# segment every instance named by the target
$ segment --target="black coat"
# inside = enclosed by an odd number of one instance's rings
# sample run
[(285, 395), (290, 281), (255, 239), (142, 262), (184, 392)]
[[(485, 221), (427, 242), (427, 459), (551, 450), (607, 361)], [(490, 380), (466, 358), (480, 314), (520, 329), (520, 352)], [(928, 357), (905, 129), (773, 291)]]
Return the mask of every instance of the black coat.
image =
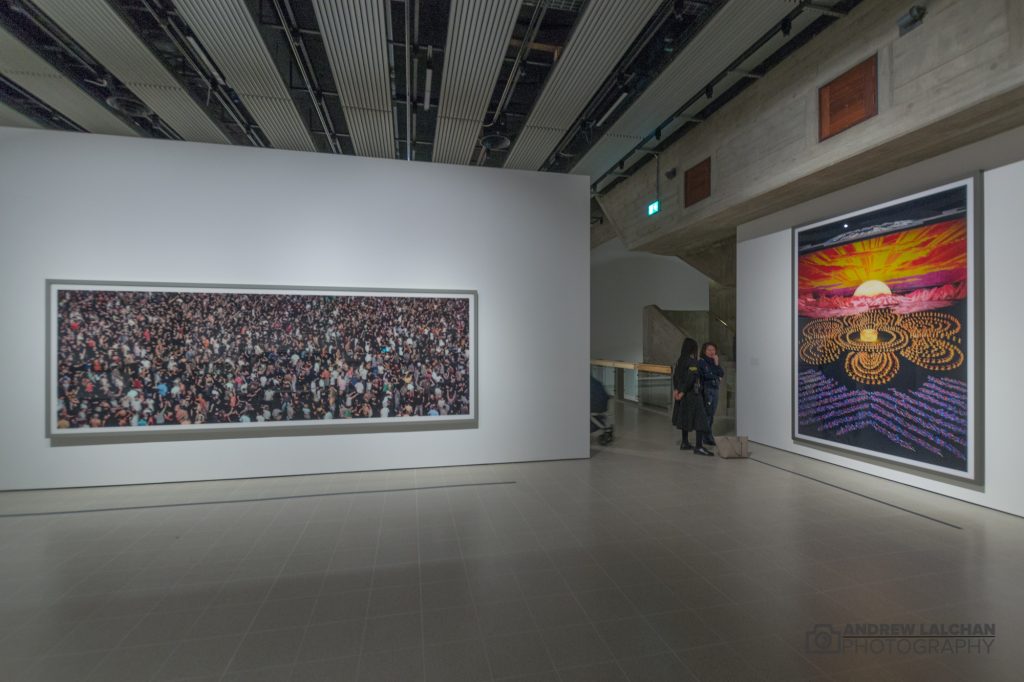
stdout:
[(684, 431), (708, 431), (707, 415), (704, 408), (701, 390), (700, 374), (696, 357), (679, 361), (673, 372), (673, 388), (683, 394), (682, 400), (675, 401), (673, 408), (672, 422), (675, 427)]

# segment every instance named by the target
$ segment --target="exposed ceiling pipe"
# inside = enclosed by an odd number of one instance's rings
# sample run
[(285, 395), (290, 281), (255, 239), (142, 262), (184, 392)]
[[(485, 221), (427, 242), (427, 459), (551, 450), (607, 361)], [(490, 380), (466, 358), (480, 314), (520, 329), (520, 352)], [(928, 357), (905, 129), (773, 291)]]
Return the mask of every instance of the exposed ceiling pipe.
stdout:
[(52, 21), (33, 6), (12, 0), (9, 4), (11, 10), (28, 18), (37, 29), (43, 33), (52, 41), (61, 47), (65, 54), (72, 58), (77, 64), (88, 71), (94, 79), (92, 83), (101, 87), (109, 87), (111, 83), (108, 74), (98, 71), (91, 63), (86, 55), (75, 42), (58, 33), (64, 33), (59, 27), (53, 28)]
[(730, 73), (739, 69), (740, 65), (777, 34), (784, 33), (784, 27), (792, 25), (792, 21), (806, 9), (819, 9), (800, 1), (797, 7), (750, 46), (729, 65), (713, 78), (696, 94), (689, 99), (666, 119), (657, 125), (655, 129), (641, 140), (615, 164), (592, 183), (591, 188), (593, 192), (607, 191), (608, 187), (597, 189), (601, 182), (610, 177), (617, 168), (620, 172), (625, 169), (625, 162), (635, 154), (647, 151), (644, 146), (653, 140), (659, 140), (662, 130), (677, 119), (684, 119), (690, 122), (699, 123), (702, 119), (683, 115), (686, 110), (701, 99), (713, 95), (715, 85)]
[(497, 124), (505, 107), (508, 103), (521, 76), (521, 69), (523, 62), (530, 50), (530, 45), (534, 42), (547, 10), (548, 0), (540, 0), (536, 5), (525, 35), (519, 46), (516, 57), (512, 65), (509, 76), (490, 122), (485, 122), (483, 128), (490, 128)]
[(301, 76), (307, 92), (311, 99), (322, 129), (327, 133), (327, 140), (332, 151), (337, 154), (342, 154), (341, 144), (336, 136), (336, 131), (327, 109), (326, 103), (320, 89), (302, 34), (297, 29), (297, 24), (290, 5), (286, 0), (272, 0), (272, 4), (279, 22), (286, 30), (286, 35), (292, 54), (294, 62)]
[(398, 112), (396, 76), (396, 60), (392, 7), (392, 2), (384, 2), (385, 16), (385, 24), (387, 28), (387, 33), (389, 77), (391, 86), (391, 96), (393, 123), (396, 137), (394, 141), (395, 146), (394, 153), (396, 159), (400, 156), (399, 151), (400, 141), (397, 136), (397, 131), (400, 130)]
[[(175, 46), (193, 71), (199, 75), (206, 83), (208, 93), (213, 93), (224, 110), (244, 134), (253, 146), (264, 147), (269, 146), (252, 122), (250, 117), (243, 110), (240, 103), (235, 101), (226, 87), (223, 78), (216, 69), (200, 44), (167, 12), (153, 0), (140, 0), (141, 4), (155, 20)], [(169, 130), (166, 126), (160, 122), (161, 130)]]
[(25, 89), (16, 82), (0, 74), (0, 86), (14, 92), (26, 103), (31, 106), (32, 112), (25, 111), (20, 107), (14, 106), (14, 102), (8, 102), (14, 110), (37, 122), (45, 121), (48, 126), (80, 132), (88, 132), (86, 129)]
[(629, 95), (629, 91), (623, 91), (611, 106), (606, 111), (598, 121), (596, 122), (595, 127), (601, 128), (609, 117), (619, 108)]
[(412, 77), (411, 32), (411, 3), (407, 1), (404, 4), (404, 28), (405, 78), (405, 107), (406, 129), (406, 160), (413, 160), (412, 131)]
[(676, 7), (674, 2), (667, 2), (656, 16), (650, 20), (641, 33), (639, 38), (620, 60), (600, 90), (552, 152), (546, 165), (550, 165), (559, 157), (575, 138), (586, 122), (592, 120), (601, 104), (615, 88), (632, 79), (631, 75), (627, 76), (627, 70), (669, 19), (676, 16)]

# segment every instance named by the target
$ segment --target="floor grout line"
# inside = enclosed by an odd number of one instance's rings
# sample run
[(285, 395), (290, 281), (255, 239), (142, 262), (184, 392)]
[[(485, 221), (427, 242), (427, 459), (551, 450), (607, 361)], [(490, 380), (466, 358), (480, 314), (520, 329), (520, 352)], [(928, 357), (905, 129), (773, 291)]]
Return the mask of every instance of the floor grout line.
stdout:
[(363, 494), (374, 494), (468, 487), (507, 485), (515, 485), (517, 481), (496, 481), (488, 482), (452, 484), (403, 488), (349, 491), (303, 494), (257, 498), (218, 500), (104, 508), (0, 514), (0, 519), (7, 518), (39, 517), (107, 512), (173, 508), (214, 505), (279, 501)]

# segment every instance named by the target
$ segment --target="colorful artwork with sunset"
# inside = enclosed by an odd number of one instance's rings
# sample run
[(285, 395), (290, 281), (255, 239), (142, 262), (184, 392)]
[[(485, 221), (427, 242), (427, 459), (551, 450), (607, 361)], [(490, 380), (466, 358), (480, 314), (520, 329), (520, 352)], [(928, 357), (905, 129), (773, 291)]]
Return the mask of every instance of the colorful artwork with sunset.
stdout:
[(946, 307), (966, 297), (967, 263), (966, 219), (958, 218), (952, 220), (830, 247), (799, 256), (798, 270), (798, 308), (800, 316), (817, 317), (835, 317), (884, 307), (900, 314)]
[(797, 230), (796, 252), (797, 372), (797, 435), (939, 470), (968, 474), (971, 455), (968, 368), (970, 222), (966, 184)]

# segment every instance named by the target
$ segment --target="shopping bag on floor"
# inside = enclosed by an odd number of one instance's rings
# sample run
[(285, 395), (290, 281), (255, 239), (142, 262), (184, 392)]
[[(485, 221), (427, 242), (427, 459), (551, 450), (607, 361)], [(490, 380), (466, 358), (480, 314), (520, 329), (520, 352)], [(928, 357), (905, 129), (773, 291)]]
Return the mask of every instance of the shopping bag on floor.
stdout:
[(719, 457), (728, 459), (735, 458), (749, 458), (749, 441), (748, 437), (716, 436), (717, 452)]

